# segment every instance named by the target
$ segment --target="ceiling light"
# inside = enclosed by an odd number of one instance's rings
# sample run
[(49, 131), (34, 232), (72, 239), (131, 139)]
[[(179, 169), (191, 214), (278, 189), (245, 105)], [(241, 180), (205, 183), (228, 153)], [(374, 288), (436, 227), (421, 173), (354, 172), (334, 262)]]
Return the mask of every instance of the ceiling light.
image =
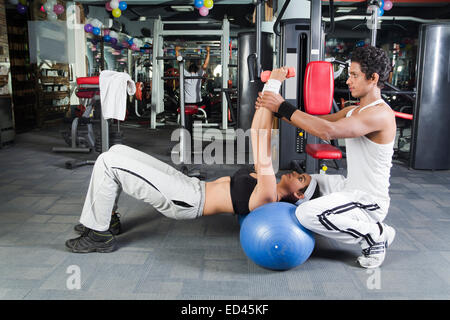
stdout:
[(171, 6), (171, 9), (175, 10), (173, 11), (184, 12), (192, 12), (194, 11), (194, 7), (189, 5), (173, 5), (175, 6)]
[(140, 16), (138, 21), (146, 21), (146, 17), (145, 16), (141, 16), (141, 18)]

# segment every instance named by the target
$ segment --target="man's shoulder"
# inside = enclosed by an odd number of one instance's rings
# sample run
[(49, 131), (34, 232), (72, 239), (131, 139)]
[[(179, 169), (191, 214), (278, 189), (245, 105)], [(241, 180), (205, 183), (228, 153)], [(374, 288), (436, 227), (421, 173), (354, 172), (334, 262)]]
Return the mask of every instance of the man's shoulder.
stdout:
[(395, 116), (394, 112), (388, 104), (383, 102), (381, 102), (377, 104), (367, 108), (360, 108), (356, 114), (359, 116), (364, 117), (372, 117), (376, 115), (380, 117), (391, 117)]

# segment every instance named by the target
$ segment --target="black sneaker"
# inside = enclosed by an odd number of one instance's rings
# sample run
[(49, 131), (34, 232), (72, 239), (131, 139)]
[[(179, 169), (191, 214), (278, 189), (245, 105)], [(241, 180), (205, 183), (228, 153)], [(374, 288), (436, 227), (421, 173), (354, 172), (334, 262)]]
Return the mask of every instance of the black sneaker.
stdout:
[(96, 231), (85, 227), (85, 229), (83, 233), (80, 237), (72, 239), (66, 241), (65, 246), (71, 251), (75, 253), (85, 253), (94, 252), (107, 253), (116, 250), (117, 241), (110, 231)]
[[(111, 216), (110, 226), (108, 230), (115, 236), (120, 234), (121, 232), (120, 214), (119, 213), (115, 213), (115, 214)], [(75, 224), (74, 231), (81, 235), (84, 231), (86, 227), (82, 224), (81, 223), (76, 225)]]

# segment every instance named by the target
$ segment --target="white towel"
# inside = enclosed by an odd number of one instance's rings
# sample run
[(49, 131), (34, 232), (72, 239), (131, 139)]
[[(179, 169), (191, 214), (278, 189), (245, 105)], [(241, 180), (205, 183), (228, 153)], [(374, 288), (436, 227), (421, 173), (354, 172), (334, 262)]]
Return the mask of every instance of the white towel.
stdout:
[(135, 83), (127, 73), (105, 70), (100, 73), (99, 81), (102, 112), (104, 119), (108, 119), (113, 118), (122, 121), (125, 119), (126, 111), (126, 101), (127, 95), (134, 95), (136, 91)]

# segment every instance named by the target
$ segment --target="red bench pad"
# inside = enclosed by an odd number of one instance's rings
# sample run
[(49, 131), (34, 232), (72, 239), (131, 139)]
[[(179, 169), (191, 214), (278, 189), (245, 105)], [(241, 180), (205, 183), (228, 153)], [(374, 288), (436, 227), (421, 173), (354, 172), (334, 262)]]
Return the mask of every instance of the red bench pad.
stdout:
[(306, 147), (306, 153), (312, 157), (316, 159), (342, 159), (342, 152), (337, 148), (331, 145), (327, 144), (307, 144)]

